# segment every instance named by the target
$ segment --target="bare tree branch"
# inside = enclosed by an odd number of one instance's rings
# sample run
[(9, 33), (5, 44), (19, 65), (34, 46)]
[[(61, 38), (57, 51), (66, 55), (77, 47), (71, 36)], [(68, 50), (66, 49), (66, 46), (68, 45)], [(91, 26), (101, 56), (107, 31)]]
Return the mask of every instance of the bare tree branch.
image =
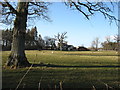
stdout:
[[(49, 17), (48, 16), (48, 6), (52, 3), (46, 2), (29, 2), (29, 5), (27, 2), (28, 6), (28, 15), (27, 13), (29, 22), (32, 21), (32, 22), (36, 19), (41, 19), (42, 18), (48, 21), (51, 21)], [(9, 24), (11, 24), (14, 20), (16, 15), (19, 14), (17, 10), (17, 5), (13, 2), (9, 3), (11, 2), (8, 2), (8, 0), (3, 0), (6, 2), (0, 2), (0, 5), (2, 5), (2, 12), (0, 12), (1, 15), (2, 13), (2, 18), (0, 18), (0, 23)]]
[(44, 2), (31, 2), (29, 3), (28, 14), (28, 18), (38, 18), (36, 19), (42, 18), (48, 21), (50, 21), (50, 19), (47, 14), (48, 12), (48, 6), (52, 3)]
[(7, 8), (8, 6), (11, 12), (12, 10), (12, 13), (17, 14), (17, 12), (13, 7), (10, 3), (9, 5), (9, 2), (7, 0), (3, 0), (6, 2)]
[[(99, 12), (98, 13), (102, 14), (105, 18), (106, 20), (107, 18), (110, 22), (111, 24), (113, 20), (114, 21), (116, 22), (116, 26), (117, 24), (118, 19), (113, 15), (112, 15), (114, 8), (114, 3), (112, 2), (109, 3), (112, 5), (113, 10), (112, 11), (111, 7), (107, 6), (107, 4), (103, 2), (90, 2), (86, 0), (85, 1), (87, 2), (82, 2), (79, 0), (76, 1), (76, 2), (73, 0), (68, 0), (68, 2), (64, 2), (66, 6), (67, 5), (70, 8), (76, 10), (77, 10), (81, 13), (89, 20), (90, 18), (91, 15), (92, 17), (95, 13)], [(47, 12), (48, 14), (48, 6), (52, 3), (44, 2), (29, 2), (28, 9), (28, 19), (37, 18), (35, 19), (40, 19), (42, 18), (48, 21), (50, 21), (50, 17), (49, 19)], [(16, 11), (14, 5), (10, 3), (6, 0), (3, 0), (6, 2), (0, 2), (0, 3), (3, 7), (3, 10), (2, 15), (6, 15), (6, 17), (10, 16), (8, 17), (12, 16), (8, 14), (10, 14), (14, 15), (17, 14), (17, 9)]]
[(78, 5), (77, 6), (75, 2), (72, 2), (78, 11), (79, 11), (83, 14), (85, 15), (83, 16), (87, 16), (86, 17), (89, 21), (89, 17), (88, 16), (90, 15), (88, 15), (80, 9)]
[(76, 2), (72, 0), (68, 0), (68, 2), (64, 2), (65, 4), (66, 5), (74, 10), (78, 10), (80, 12), (89, 20), (90, 16), (94, 15), (96, 12), (103, 14), (103, 17), (104, 15), (105, 19), (109, 19), (111, 24), (112, 21), (115, 21), (117, 24), (118, 19), (113, 15), (110, 13), (114, 13), (113, 12), (115, 5), (115, 3), (111, 2), (109, 3), (112, 5), (113, 11), (110, 6), (109, 8), (105, 2), (89, 2), (88, 0), (84, 0), (87, 2), (82, 2), (79, 0), (76, 1)]

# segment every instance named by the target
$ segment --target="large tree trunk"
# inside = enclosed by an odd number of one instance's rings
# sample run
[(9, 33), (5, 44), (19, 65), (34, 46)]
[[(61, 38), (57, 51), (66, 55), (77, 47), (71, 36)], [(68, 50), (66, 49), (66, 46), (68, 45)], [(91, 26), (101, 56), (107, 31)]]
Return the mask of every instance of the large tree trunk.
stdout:
[(16, 18), (14, 22), (14, 26), (13, 37), (12, 46), (10, 55), (8, 59), (7, 66), (18, 67), (23, 67), (30, 66), (30, 64), (27, 60), (24, 49), (25, 49), (25, 36), (27, 19), (28, 9), (27, 11), (28, 6), (28, 2), (19, 2), (17, 10)]

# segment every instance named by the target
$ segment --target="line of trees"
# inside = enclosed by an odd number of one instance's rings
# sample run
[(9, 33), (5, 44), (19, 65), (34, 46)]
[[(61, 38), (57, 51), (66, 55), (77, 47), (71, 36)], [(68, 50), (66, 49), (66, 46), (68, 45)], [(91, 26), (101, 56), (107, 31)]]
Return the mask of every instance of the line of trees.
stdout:
[(118, 50), (119, 48), (119, 42), (120, 38), (119, 35), (115, 35), (114, 37), (114, 41), (112, 41), (110, 36), (106, 37), (106, 40), (103, 42), (101, 44), (104, 50)]
[[(41, 35), (38, 36), (37, 28), (36, 27), (32, 28), (30, 31), (30, 29), (26, 30), (25, 37), (25, 49), (29, 50), (30, 49), (40, 49), (38, 50), (42, 49), (43, 43), (44, 45), (44, 41), (41, 36)], [(13, 29), (9, 29), (5, 30), (2, 30), (2, 43), (1, 41), (2, 46), (2, 50), (10, 50), (11, 49), (13, 37), (12, 38), (13, 34)]]
[[(59, 33), (53, 37), (45, 36), (43, 40), (42, 36), (40, 34), (38, 35), (37, 27), (32, 27), (34, 28), (28, 29), (26, 30), (25, 41), (25, 49), (28, 50), (45, 50), (43, 49), (48, 50), (61, 50), (61, 51), (63, 50), (65, 45), (67, 45), (67, 41), (64, 40), (68, 37), (66, 36), (67, 32)], [(115, 34), (114, 39), (113, 41), (110, 36), (106, 37), (106, 40), (104, 42), (100, 42), (99, 38), (97, 37), (92, 41), (91, 46), (91, 50), (92, 50), (98, 51), (99, 49), (106, 50), (118, 50), (118, 47), (119, 37), (120, 36), (116, 35)], [(12, 45), (12, 41), (13, 29), (5, 29), (7, 30), (2, 30), (2, 43), (1, 41), (2, 46), (2, 50), (10, 50)], [(101, 45), (101, 48), (99, 48), (99, 45)]]
[(2, 30), (2, 41), (1, 43), (2, 45), (3, 50), (5, 46), (7, 48), (5, 49), (10, 49), (12, 41), (13, 30), (11, 29), (7, 30), (9, 29), (5, 30)]
[[(66, 41), (64, 40), (68, 37), (66, 35), (67, 33), (68, 32), (60, 33), (59, 33), (53, 37), (45, 36), (43, 40), (42, 36), (40, 34), (38, 35), (37, 27), (32, 27), (34, 28), (28, 29), (26, 30), (25, 37), (25, 49), (28, 50), (44, 50), (42, 49), (51, 50), (63, 50), (63, 45)], [(5, 29), (7, 30), (2, 30), (2, 40), (1, 45), (2, 43), (2, 48), (3, 52), (5, 50), (9, 50), (11, 49), (13, 37), (12, 38), (13, 34), (13, 29)]]
[(99, 38), (97, 37), (92, 41), (91, 45), (91, 49), (96, 51), (100, 50), (99, 49), (99, 45), (101, 45), (101, 48), (100, 49), (105, 50), (116, 50), (116, 52), (119, 48), (119, 42), (120, 38), (119, 35), (115, 35), (113, 38), (113, 41), (110, 36), (108, 36), (104, 39), (107, 39), (103, 42), (100, 42)]

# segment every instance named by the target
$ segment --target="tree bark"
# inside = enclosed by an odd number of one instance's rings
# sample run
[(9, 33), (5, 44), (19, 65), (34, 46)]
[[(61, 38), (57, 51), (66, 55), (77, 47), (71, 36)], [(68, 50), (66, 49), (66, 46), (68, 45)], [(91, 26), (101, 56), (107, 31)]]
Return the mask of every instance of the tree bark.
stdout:
[(8, 59), (7, 66), (18, 67), (23, 67), (30, 66), (30, 64), (27, 60), (25, 53), (25, 37), (26, 29), (27, 23), (26, 25), (27, 21), (28, 7), (28, 2), (19, 2), (17, 10), (16, 18), (14, 22), (14, 26), (13, 37), (12, 46), (10, 55)]

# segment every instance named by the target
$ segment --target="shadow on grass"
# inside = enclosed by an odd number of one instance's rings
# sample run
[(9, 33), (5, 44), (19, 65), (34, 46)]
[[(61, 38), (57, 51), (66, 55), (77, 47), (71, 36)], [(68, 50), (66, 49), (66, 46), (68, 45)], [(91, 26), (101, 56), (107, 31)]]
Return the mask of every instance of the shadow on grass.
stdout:
[(93, 66), (73, 66), (65, 65), (61, 65), (47, 64), (33, 64), (33, 67), (41, 67), (45, 66), (46, 67), (50, 67), (63, 68), (120, 68), (120, 66), (109, 65), (105, 66), (97, 66), (99, 65)]
[(118, 55), (98, 55), (86, 54), (63, 54), (66, 55), (73, 55), (86, 56), (120, 56)]

